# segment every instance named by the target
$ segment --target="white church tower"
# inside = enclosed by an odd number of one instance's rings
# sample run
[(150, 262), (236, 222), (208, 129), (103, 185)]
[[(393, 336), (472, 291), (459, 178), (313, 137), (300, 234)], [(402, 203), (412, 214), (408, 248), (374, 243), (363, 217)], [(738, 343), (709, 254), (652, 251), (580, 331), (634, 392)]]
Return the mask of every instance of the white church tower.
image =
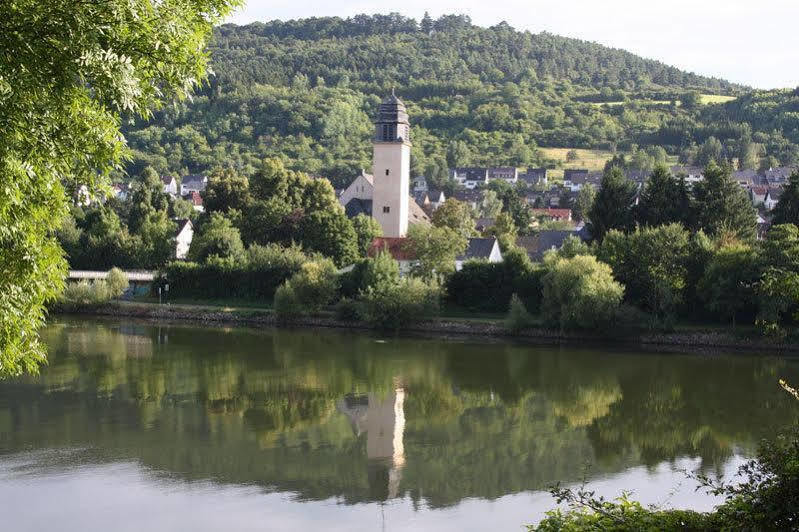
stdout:
[(373, 165), (374, 189), (372, 207), (372, 216), (380, 223), (384, 237), (405, 237), (408, 229), (409, 212), (410, 152), (411, 148), (410, 137), (410, 125), (404, 103), (395, 96), (392, 89), (392, 94), (380, 104), (375, 125), (375, 133), (373, 141)]

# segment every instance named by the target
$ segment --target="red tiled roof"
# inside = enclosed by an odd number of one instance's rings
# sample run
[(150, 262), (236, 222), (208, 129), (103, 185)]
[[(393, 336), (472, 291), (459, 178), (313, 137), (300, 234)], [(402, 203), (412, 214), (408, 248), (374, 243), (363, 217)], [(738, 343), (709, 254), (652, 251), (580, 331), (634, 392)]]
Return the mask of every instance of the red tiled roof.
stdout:
[(202, 196), (196, 191), (192, 191), (189, 196), (189, 200), (191, 201), (194, 206), (202, 206), (203, 204)]
[(396, 260), (416, 260), (415, 252), (410, 249), (410, 242), (408, 238), (386, 237), (378, 237), (373, 240), (367, 253), (368, 257), (373, 257), (381, 250), (387, 250), (392, 257)]
[(536, 208), (532, 210), (533, 215), (538, 216), (547, 216), (555, 218), (564, 219), (571, 219), (571, 209), (547, 208)]

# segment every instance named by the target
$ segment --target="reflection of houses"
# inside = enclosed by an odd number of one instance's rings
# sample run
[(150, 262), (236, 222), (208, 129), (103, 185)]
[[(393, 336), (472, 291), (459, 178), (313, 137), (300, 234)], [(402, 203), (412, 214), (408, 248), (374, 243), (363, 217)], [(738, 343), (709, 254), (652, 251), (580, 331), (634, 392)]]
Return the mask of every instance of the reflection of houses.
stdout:
[(403, 388), (399, 387), (383, 397), (374, 393), (362, 395), (348, 395), (338, 402), (337, 409), (348, 417), (356, 437), (366, 432), (366, 450), (368, 462), (368, 472), (370, 488), (380, 499), (394, 498), (398, 496), (401, 470), (405, 463), (404, 448), (404, 403), (405, 393)]

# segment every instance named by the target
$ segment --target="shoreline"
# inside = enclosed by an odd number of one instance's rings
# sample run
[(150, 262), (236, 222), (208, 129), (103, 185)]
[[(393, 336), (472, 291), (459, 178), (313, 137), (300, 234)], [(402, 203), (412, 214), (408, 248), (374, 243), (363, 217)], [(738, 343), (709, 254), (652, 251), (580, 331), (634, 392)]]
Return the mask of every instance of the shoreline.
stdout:
[[(720, 351), (761, 352), (776, 355), (799, 355), (799, 343), (777, 342), (762, 338), (747, 338), (716, 330), (703, 330), (662, 333), (651, 333), (622, 337), (612, 337), (580, 333), (570, 333), (562, 334), (558, 331), (541, 327), (530, 328), (514, 334), (498, 323), (476, 321), (454, 318), (436, 318), (431, 320), (419, 322), (399, 332), (406, 334), (442, 338), (473, 338), (523, 342), (545, 345), (578, 345), (586, 342), (680, 352), (711, 352)], [(288, 323), (279, 323), (273, 312), (262, 309), (229, 308), (223, 307), (217, 308), (181, 305), (158, 305), (146, 303), (112, 302), (95, 306), (55, 307), (50, 310), (52, 315), (70, 315), (129, 318), (162, 323), (178, 322), (235, 325), (246, 327), (301, 328), (320, 328), (349, 330), (380, 331), (366, 323), (341, 321), (329, 316), (309, 316), (296, 319)]]

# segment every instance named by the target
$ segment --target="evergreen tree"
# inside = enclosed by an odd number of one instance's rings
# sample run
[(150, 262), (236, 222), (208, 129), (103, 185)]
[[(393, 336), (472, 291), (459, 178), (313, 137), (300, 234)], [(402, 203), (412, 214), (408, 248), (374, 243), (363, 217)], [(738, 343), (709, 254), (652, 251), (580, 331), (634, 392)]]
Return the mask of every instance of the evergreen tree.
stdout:
[(772, 225), (787, 224), (799, 225), (799, 169), (791, 175), (788, 182), (783, 188), (782, 194), (778, 202), (773, 211)]
[(701, 229), (711, 236), (718, 236), (725, 232), (730, 232), (743, 239), (750, 239), (755, 237), (756, 220), (755, 211), (747, 195), (737, 182), (731, 180), (729, 167), (719, 165), (711, 161), (704, 171), (704, 179), (694, 185), (693, 190), (694, 200), (693, 204), (695, 208), (693, 214), (694, 229)]
[(642, 225), (655, 226), (677, 222), (681, 222), (688, 227), (691, 212), (690, 195), (684, 180), (673, 177), (666, 167), (659, 165), (655, 169), (647, 181), (642, 192), (636, 212), (636, 220)]
[(594, 238), (601, 240), (610, 229), (617, 229), (621, 231), (628, 231), (634, 227), (634, 200), (636, 192), (636, 188), (634, 183), (626, 179), (618, 167), (613, 167), (603, 175), (600, 189), (589, 213), (589, 218), (591, 222), (591, 231)]

